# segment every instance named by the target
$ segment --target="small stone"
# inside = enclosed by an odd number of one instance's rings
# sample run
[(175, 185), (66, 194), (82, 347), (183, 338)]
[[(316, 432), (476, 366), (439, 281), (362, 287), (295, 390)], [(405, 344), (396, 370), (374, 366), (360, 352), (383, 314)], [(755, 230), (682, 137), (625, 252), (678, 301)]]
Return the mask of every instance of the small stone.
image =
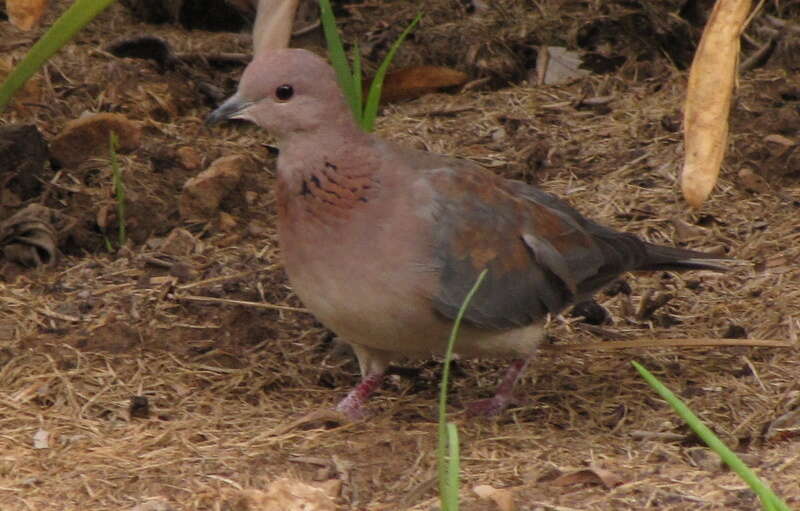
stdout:
[(187, 170), (195, 170), (199, 169), (202, 163), (202, 158), (196, 149), (190, 146), (184, 146), (177, 149), (176, 154), (182, 167)]
[(207, 219), (213, 217), (224, 197), (234, 189), (240, 181), (242, 173), (247, 161), (244, 156), (235, 155), (218, 158), (205, 170), (185, 183), (180, 198), (179, 209), (181, 217), (185, 220)]
[(144, 419), (148, 418), (150, 414), (149, 401), (146, 396), (137, 395), (130, 398), (129, 407), (129, 414), (130, 418), (140, 418)]
[(17, 28), (24, 31), (28, 31), (35, 27), (40, 25), (48, 4), (47, 0), (6, 0), (6, 8), (9, 21)]
[(117, 151), (121, 153), (130, 152), (138, 148), (141, 142), (141, 127), (121, 114), (106, 113), (88, 114), (76, 120), (68, 122), (63, 131), (50, 142), (51, 156), (62, 165), (66, 167), (74, 167), (93, 156), (110, 156), (109, 143), (111, 132), (115, 133), (118, 138), (119, 145)]
[(250, 236), (257, 237), (263, 237), (268, 233), (268, 229), (266, 225), (258, 221), (253, 220), (249, 223), (247, 227), (247, 232)]
[(237, 221), (235, 217), (225, 212), (221, 211), (219, 215), (218, 222), (219, 229), (224, 232), (229, 232), (233, 230), (237, 227)]
[(171, 276), (177, 277), (180, 283), (185, 283), (193, 280), (196, 278), (197, 274), (191, 267), (190, 265), (184, 262), (180, 261), (175, 263), (170, 267), (169, 272)]
[(196, 238), (189, 232), (185, 229), (181, 228), (174, 228), (164, 240), (160, 248), (163, 253), (176, 256), (187, 256), (192, 254), (197, 244)]
[(743, 327), (735, 323), (731, 322), (728, 326), (722, 337), (728, 339), (746, 339), (748, 336), (747, 330)]
[(740, 187), (749, 192), (754, 193), (768, 193), (771, 191), (771, 187), (765, 178), (755, 172), (751, 168), (745, 167), (738, 172), (738, 180)]

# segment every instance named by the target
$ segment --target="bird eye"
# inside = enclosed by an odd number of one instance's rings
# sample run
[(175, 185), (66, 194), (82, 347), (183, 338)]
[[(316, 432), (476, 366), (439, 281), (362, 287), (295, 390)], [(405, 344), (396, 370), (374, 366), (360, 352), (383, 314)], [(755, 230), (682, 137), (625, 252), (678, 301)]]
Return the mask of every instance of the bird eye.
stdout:
[(280, 101), (288, 101), (293, 95), (294, 91), (292, 85), (285, 84), (276, 88), (275, 93), (275, 97)]

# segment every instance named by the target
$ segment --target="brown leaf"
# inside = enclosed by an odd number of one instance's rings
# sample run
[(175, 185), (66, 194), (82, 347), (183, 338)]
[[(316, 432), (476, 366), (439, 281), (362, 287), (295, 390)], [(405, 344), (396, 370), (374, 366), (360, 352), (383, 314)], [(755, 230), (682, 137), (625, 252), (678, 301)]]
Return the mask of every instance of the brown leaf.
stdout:
[(515, 511), (516, 507), (514, 503), (513, 493), (509, 489), (495, 488), (489, 485), (478, 485), (473, 488), (473, 491), (482, 499), (489, 499), (493, 501), (499, 511)]
[(706, 238), (711, 231), (708, 229), (697, 225), (691, 224), (677, 217), (674, 217), (670, 219), (675, 229), (678, 241), (683, 242)]
[(9, 19), (13, 25), (22, 30), (26, 31), (32, 29), (40, 23), (48, 4), (48, 0), (6, 0), (6, 7)]
[(601, 484), (610, 489), (623, 483), (623, 479), (619, 476), (608, 470), (597, 467), (589, 467), (591, 468), (565, 474), (553, 480), (550, 484), (561, 487), (579, 484)]
[[(465, 84), (468, 78), (467, 74), (447, 67), (427, 66), (417, 66), (398, 69), (386, 74), (382, 90), (381, 101), (386, 102), (413, 99), (428, 93)], [(366, 97), (371, 80), (367, 80), (364, 84), (365, 88), (364, 93)]]
[(706, 199), (715, 185), (726, 148), (728, 135), (728, 119), (739, 51), (739, 40), (752, 0), (717, 0), (700, 42), (691, 67), (684, 110), (684, 121), (685, 157), (681, 179), (683, 195), (692, 207), (699, 207)]

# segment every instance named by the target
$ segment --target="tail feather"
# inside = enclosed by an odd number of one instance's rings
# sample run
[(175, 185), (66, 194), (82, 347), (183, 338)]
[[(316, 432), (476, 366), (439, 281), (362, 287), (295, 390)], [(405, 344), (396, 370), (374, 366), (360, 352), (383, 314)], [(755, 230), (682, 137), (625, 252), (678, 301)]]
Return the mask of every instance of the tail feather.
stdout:
[(647, 257), (643, 264), (636, 268), (636, 271), (657, 271), (662, 270), (671, 271), (696, 270), (729, 271), (733, 259), (696, 251), (674, 247), (646, 244)]

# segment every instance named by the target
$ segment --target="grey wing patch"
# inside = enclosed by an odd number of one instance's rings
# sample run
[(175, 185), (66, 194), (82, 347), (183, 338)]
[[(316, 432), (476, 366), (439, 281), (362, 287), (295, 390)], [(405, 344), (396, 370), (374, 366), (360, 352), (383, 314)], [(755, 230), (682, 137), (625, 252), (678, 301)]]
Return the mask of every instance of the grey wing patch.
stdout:
[(543, 319), (547, 313), (561, 311), (571, 300), (577, 282), (569, 276), (578, 274), (547, 240), (525, 239), (521, 231), (525, 228), (528, 211), (526, 201), (517, 199), (469, 171), (455, 173), (449, 170), (429, 170), (426, 178), (436, 193), (431, 252), (434, 256), (434, 266), (439, 275), (438, 288), (431, 298), (436, 311), (451, 320), (455, 317), (466, 295), (483, 269), (488, 269), (488, 274), (465, 313), (465, 320), (476, 326), (489, 329), (507, 329), (529, 325)]
[(566, 287), (572, 294), (576, 294), (577, 290), (577, 281), (573, 272), (564, 258), (553, 246), (549, 241), (531, 234), (523, 234), (522, 238), (531, 250), (537, 262), (547, 268), (561, 280)]
[[(507, 329), (530, 325), (543, 319), (549, 311), (562, 308), (566, 301), (566, 295), (563, 289), (544, 272), (534, 267), (524, 273), (510, 274), (497, 271), (491, 263), (488, 268), (489, 272), (479, 288), (464, 315), (464, 320), (475, 326), (488, 329)], [(433, 300), (434, 309), (448, 319), (454, 319), (465, 297), (474, 284), (482, 270), (477, 270), (470, 260), (452, 260), (445, 261), (440, 278), (440, 292)]]

